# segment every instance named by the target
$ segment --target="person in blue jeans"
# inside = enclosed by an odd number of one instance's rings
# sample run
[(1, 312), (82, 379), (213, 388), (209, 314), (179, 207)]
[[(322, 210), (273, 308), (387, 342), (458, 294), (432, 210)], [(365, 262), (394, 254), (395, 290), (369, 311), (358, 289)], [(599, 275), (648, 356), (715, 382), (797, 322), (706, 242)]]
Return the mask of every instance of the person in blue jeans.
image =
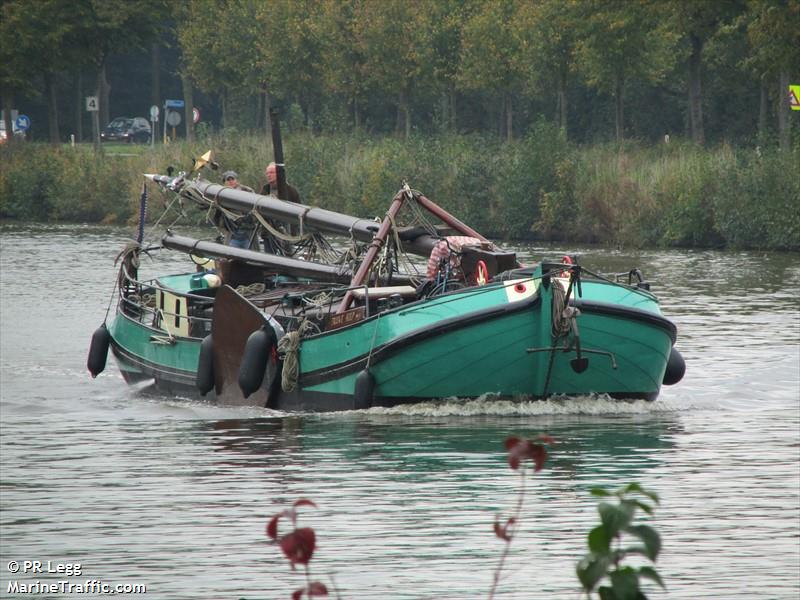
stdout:
[[(236, 219), (231, 218), (221, 213), (218, 213), (217, 224), (223, 226), (227, 232), (226, 237), (226, 244), (233, 247), (245, 249), (258, 249), (258, 242), (255, 234), (257, 227), (255, 220), (251, 215), (244, 215)], [(251, 192), (255, 191), (251, 188), (240, 184), (238, 180), (238, 174), (234, 171), (230, 170), (223, 173), (223, 182), (226, 187)]]

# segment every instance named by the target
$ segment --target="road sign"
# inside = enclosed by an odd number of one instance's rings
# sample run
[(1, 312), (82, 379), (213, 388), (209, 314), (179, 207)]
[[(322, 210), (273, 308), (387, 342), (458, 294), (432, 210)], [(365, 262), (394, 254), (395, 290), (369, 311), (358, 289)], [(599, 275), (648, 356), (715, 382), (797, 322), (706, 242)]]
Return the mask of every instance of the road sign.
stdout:
[(167, 99), (165, 102), (165, 107), (168, 108), (183, 108), (184, 106), (184, 101), (182, 100)]
[(200, 120), (201, 114), (200, 116), (200, 111), (198, 108), (194, 107), (192, 113), (193, 111), (193, 123), (197, 124)]
[(151, 121), (155, 122), (158, 121), (159, 117), (159, 107), (156, 105), (152, 105), (150, 108), (150, 115)]
[(166, 117), (166, 121), (169, 125), (173, 127), (177, 127), (182, 121), (180, 113), (176, 111), (167, 111)]
[(90, 96), (86, 98), (86, 111), (93, 112), (99, 110), (99, 105), (97, 96)]
[(795, 111), (800, 111), (800, 85), (789, 85), (789, 101), (791, 109)]
[(18, 116), (15, 122), (17, 129), (24, 131), (28, 130), (30, 128), (31, 122), (30, 118), (26, 115), (23, 114)]

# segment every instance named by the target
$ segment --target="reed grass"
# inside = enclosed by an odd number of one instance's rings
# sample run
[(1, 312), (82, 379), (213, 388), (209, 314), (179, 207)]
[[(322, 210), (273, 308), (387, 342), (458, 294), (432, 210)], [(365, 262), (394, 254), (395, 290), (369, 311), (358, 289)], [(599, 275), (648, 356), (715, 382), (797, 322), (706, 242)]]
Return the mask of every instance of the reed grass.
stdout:
[[(485, 234), (500, 238), (558, 240), (641, 247), (692, 246), (800, 250), (800, 152), (783, 153), (722, 145), (708, 150), (680, 140), (654, 146), (631, 142), (580, 147), (570, 143), (553, 126), (540, 121), (527, 137), (507, 144), (491, 137), (475, 135), (418, 136), (407, 142), (393, 137), (376, 138), (361, 134), (318, 136), (297, 132), (283, 140), (289, 181), (299, 188), (304, 202), (368, 218), (382, 217), (389, 201), (405, 181)], [(33, 143), (0, 147), (0, 218), (23, 220), (125, 223), (135, 220), (143, 173), (191, 169), (191, 159), (211, 148), (222, 170), (235, 169), (241, 182), (258, 190), (265, 181), (264, 168), (272, 158), (271, 140), (262, 135), (242, 134), (231, 128), (215, 136), (201, 136), (193, 145), (182, 142), (152, 147), (108, 148), (96, 153), (91, 146), (59, 147)]]

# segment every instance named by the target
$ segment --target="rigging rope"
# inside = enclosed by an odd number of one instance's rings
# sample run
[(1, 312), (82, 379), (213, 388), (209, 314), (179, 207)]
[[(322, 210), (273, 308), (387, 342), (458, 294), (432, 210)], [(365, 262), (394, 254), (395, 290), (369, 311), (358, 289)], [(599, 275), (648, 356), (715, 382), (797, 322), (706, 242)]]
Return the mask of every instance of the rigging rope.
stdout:
[(580, 310), (574, 307), (568, 305), (568, 300), (563, 286), (557, 281), (553, 280), (551, 285), (552, 291), (551, 326), (551, 334), (554, 341), (566, 336), (573, 330), (573, 325), (574, 321), (580, 314)]
[(289, 332), (278, 341), (277, 349), (279, 354), (283, 356), (283, 367), (281, 377), (281, 385), (283, 390), (287, 392), (293, 391), (297, 388), (299, 369), (299, 349), (300, 343), (305, 334), (311, 327), (311, 323), (304, 319), (299, 325), (297, 330)]

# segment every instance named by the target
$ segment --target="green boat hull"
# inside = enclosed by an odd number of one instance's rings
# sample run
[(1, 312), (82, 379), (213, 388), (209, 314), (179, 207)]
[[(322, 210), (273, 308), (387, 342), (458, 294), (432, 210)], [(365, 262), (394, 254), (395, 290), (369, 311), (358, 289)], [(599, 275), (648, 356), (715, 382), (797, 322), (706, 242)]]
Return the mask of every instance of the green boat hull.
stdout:
[[(537, 397), (602, 393), (617, 397), (654, 399), (659, 392), (675, 338), (675, 326), (660, 314), (656, 298), (647, 292), (602, 282), (583, 282), (582, 297), (573, 299), (570, 304), (579, 308), (578, 322), (583, 356), (588, 361), (585, 370), (577, 373), (572, 364), (578, 356), (574, 344), (566, 352), (562, 344), (554, 345), (551, 330), (552, 285), (538, 285), (538, 280), (503, 283), (456, 293), (384, 313), (350, 327), (305, 339), (300, 348), (299, 390), (289, 394), (279, 390), (269, 399), (274, 408), (320, 410), (385, 406), (449, 397), (476, 397), (487, 394), (505, 397)], [(534, 285), (536, 293), (509, 299), (509, 289)], [(361, 388), (368, 381), (366, 397)]]
[[(554, 337), (551, 323), (556, 286), (566, 287), (565, 281), (536, 272), (525, 278), (474, 287), (395, 308), (341, 328), (302, 338), (297, 355), (296, 387), (286, 392), (279, 376), (266, 378), (263, 389), (249, 398), (241, 395), (235, 375), (243, 359), (247, 336), (266, 322), (264, 314), (227, 287), (216, 296), (214, 323), (229, 332), (232, 323), (241, 322), (248, 311), (250, 324), (223, 348), (215, 348), (217, 371), (225, 371), (208, 397), (222, 403), (259, 405), (282, 410), (348, 410), (453, 397), (466, 398), (485, 396), (539, 398), (555, 395), (608, 394), (615, 397), (655, 399), (660, 391), (676, 334), (674, 325), (661, 315), (657, 299), (647, 291), (600, 280), (584, 280), (579, 295), (573, 291), (568, 306), (578, 310), (572, 334)], [(120, 311), (110, 325), (111, 349), (127, 382), (152, 379), (161, 390), (197, 396), (196, 382), (202, 338), (177, 335)], [(223, 359), (228, 368), (218, 369)]]
[(109, 326), (109, 332), (111, 336), (110, 349), (125, 380), (129, 383), (151, 380), (161, 389), (172, 393), (195, 394), (195, 383), (201, 339), (189, 337), (177, 337), (162, 329), (145, 324), (119, 311)]

